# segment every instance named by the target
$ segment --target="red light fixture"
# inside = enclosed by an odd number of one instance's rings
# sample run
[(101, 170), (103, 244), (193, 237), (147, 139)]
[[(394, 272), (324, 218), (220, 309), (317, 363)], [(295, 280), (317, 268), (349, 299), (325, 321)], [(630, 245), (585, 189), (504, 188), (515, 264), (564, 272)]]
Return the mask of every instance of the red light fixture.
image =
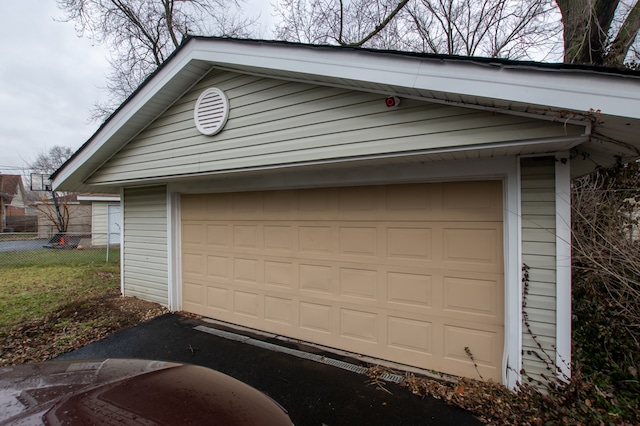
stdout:
[(392, 96), (391, 97), (387, 97), (385, 100), (386, 106), (392, 108), (392, 107), (396, 107), (400, 104), (400, 100), (398, 97)]

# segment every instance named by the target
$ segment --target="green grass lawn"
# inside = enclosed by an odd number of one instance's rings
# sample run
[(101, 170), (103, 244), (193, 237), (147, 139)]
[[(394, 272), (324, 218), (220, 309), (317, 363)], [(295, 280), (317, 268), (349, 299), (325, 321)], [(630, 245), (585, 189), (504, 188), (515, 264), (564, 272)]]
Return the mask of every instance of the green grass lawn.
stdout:
[[(57, 253), (46, 252), (49, 256), (43, 256), (41, 265), (33, 266), (17, 265), (0, 267), (0, 333), (5, 332), (13, 326), (37, 318), (78, 301), (93, 299), (113, 292), (114, 288), (119, 288), (119, 263), (97, 262), (89, 259), (82, 263), (78, 263), (77, 258), (75, 263), (65, 263), (53, 264), (53, 258), (48, 257)], [(65, 252), (57, 252), (58, 256), (65, 256)]]
[[(0, 268), (7, 266), (37, 266), (71, 264), (90, 264), (97, 265), (106, 263), (107, 255), (105, 248), (83, 249), (82, 250), (70, 249), (46, 249), (26, 251), (0, 252)], [(119, 248), (109, 249), (109, 263), (118, 263), (120, 254)]]
[(105, 262), (106, 249), (93, 250), (40, 250), (29, 252), (0, 253), (0, 366), (43, 361), (76, 349), (107, 336), (112, 333), (132, 326), (166, 312), (162, 306), (134, 298), (123, 298), (120, 294), (120, 275), (119, 250), (113, 250), (109, 253), (110, 263)]

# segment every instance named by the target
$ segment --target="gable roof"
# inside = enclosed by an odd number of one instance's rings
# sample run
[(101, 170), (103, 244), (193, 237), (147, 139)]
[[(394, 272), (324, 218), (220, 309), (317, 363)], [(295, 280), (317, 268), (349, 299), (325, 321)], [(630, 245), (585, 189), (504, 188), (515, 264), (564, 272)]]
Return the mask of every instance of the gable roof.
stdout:
[(6, 198), (9, 203), (13, 197), (17, 195), (22, 186), (22, 177), (19, 175), (5, 175), (3, 174), (0, 180), (1, 184), (0, 193), (1, 191)]
[[(83, 183), (95, 171), (213, 69), (231, 71), (267, 77), (370, 92), (532, 117), (546, 120), (583, 125), (586, 129), (585, 137), (580, 142), (580, 155), (594, 164), (603, 165), (611, 164), (617, 156), (626, 160), (640, 157), (640, 144), (635, 137), (640, 127), (640, 73), (628, 70), (561, 64), (548, 64), (497, 59), (435, 55), (345, 47), (308, 45), (284, 42), (202, 37), (191, 37), (119, 107), (88, 141), (59, 169), (52, 175), (54, 187), (79, 191), (92, 190)], [(111, 191), (116, 188), (105, 188), (100, 191)]]

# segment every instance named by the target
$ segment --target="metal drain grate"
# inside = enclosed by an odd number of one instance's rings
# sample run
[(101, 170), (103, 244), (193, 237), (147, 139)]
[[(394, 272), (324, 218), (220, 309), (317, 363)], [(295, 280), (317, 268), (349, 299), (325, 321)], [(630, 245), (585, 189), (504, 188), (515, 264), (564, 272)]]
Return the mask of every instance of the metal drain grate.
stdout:
[[(258, 347), (286, 354), (332, 366), (360, 374), (367, 374), (368, 368), (323, 356), (302, 351), (281, 346), (271, 343), (258, 340), (226, 331), (219, 330), (201, 325), (194, 327), (195, 331), (196, 330), (214, 335), (220, 337), (249, 344)], [(397, 383), (403, 380), (403, 377), (398, 375), (386, 373), (379, 377), (386, 381)]]

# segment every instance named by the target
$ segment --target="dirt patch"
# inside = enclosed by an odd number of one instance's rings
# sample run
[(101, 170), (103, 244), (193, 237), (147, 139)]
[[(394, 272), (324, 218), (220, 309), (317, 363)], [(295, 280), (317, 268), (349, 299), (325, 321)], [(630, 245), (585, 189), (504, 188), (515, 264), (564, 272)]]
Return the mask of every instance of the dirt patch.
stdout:
[(78, 301), (50, 313), (42, 317), (17, 325), (7, 332), (0, 333), (0, 366), (44, 361), (76, 349), (103, 338), (111, 334), (168, 312), (163, 306), (131, 297), (121, 297), (118, 289), (114, 289), (102, 297)]

